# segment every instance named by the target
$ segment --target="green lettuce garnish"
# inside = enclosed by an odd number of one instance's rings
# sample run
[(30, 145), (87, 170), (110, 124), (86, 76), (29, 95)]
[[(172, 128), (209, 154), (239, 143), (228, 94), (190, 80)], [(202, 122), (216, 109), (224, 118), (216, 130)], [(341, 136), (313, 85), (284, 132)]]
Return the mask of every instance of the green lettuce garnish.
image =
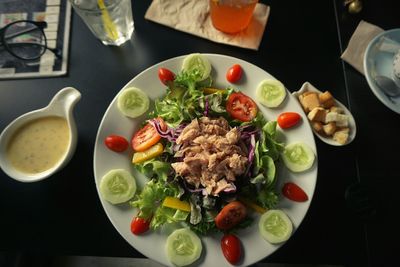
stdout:
[(170, 127), (175, 127), (184, 121), (190, 121), (198, 117), (202, 116), (204, 109), (202, 106), (204, 101), (204, 94), (201, 88), (212, 85), (212, 81), (211, 77), (204, 81), (198, 82), (198, 78), (200, 74), (197, 69), (190, 71), (184, 71), (178, 74), (174, 81), (169, 84), (166, 97), (155, 101), (155, 109), (151, 112), (150, 117), (161, 117)]
[(146, 176), (150, 178), (158, 178), (158, 179), (163, 181), (167, 181), (168, 175), (171, 171), (171, 164), (167, 162), (162, 161), (155, 159), (151, 159), (144, 162), (134, 164), (134, 167), (140, 172)]
[(139, 209), (141, 211), (137, 216), (146, 219), (151, 219), (150, 228), (155, 229), (166, 223), (170, 223), (175, 222), (182, 221), (186, 220), (188, 213), (186, 215), (181, 211), (162, 206), (162, 202), (167, 196), (179, 198), (183, 191), (175, 184), (159, 180), (152, 179), (146, 184), (140, 194), (136, 195), (135, 199), (129, 203), (130, 205)]

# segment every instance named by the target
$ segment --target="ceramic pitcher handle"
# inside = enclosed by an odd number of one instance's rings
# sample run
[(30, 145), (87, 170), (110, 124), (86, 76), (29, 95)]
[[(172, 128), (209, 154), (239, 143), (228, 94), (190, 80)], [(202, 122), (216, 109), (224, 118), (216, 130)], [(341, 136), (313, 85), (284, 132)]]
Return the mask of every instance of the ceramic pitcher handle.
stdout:
[(65, 110), (69, 110), (74, 107), (75, 104), (79, 101), (81, 97), (81, 93), (76, 89), (72, 87), (68, 87), (61, 89), (53, 98), (49, 104), (49, 106), (60, 106), (65, 108)]

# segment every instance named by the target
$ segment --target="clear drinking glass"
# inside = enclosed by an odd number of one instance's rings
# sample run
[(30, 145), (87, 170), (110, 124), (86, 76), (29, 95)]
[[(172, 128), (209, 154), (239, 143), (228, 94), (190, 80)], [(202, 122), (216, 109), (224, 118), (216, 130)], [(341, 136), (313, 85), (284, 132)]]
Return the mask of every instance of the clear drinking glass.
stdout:
[(210, 14), (212, 23), (215, 28), (223, 32), (233, 34), (241, 31), (247, 28), (250, 22), (253, 15), (254, 9), (258, 1), (259, 0), (209, 0), (210, 10)]
[(82, 19), (97, 38), (100, 39), (103, 44), (108, 45), (113, 45), (118, 46), (124, 43), (131, 38), (134, 28), (131, 5), (131, 0), (70, 0), (73, 7), (76, 12)]

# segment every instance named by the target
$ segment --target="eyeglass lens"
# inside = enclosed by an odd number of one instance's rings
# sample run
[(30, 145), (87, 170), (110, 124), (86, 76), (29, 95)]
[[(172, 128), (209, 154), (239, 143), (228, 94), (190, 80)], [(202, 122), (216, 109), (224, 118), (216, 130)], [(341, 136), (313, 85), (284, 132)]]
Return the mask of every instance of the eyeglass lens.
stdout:
[(36, 25), (32, 23), (28, 22), (18, 22), (10, 25), (6, 29), (4, 33), (4, 40), (9, 50), (18, 57), (25, 59), (35, 59), (41, 56), (44, 52), (46, 48), (46, 40), (42, 30)]

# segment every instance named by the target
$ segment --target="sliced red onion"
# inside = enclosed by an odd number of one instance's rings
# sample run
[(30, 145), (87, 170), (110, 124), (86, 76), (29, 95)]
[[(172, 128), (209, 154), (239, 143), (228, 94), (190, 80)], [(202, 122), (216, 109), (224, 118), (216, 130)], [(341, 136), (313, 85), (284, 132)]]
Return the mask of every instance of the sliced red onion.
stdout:
[(175, 143), (174, 145), (173, 143), (172, 150), (175, 152), (179, 151), (182, 145), (180, 143), (179, 145)]
[(260, 130), (256, 128), (255, 129), (253, 125), (246, 125), (238, 127), (238, 128), (241, 134), (241, 139), (249, 139), (252, 134), (259, 134)]
[(195, 193), (202, 192), (204, 188), (196, 188), (194, 189), (190, 188), (188, 184), (184, 178), (182, 178), (183, 184), (185, 188), (185, 190), (190, 191), (188, 192)]
[(165, 130), (162, 129), (160, 121), (156, 119), (150, 119), (149, 122), (156, 130), (161, 137), (166, 139), (172, 142), (175, 142), (177, 138), (178, 138), (180, 134), (187, 125), (188, 124), (184, 123), (175, 128), (171, 128), (167, 126), (167, 129)]
[(204, 188), (200, 188), (194, 189), (187, 188), (187, 190), (193, 193), (202, 192), (203, 192)]
[(254, 159), (255, 153), (255, 144), (256, 146), (255, 136), (253, 133), (250, 137), (250, 147), (249, 151), (248, 158), (249, 165), (251, 165)]
[(202, 195), (204, 196), (208, 196), (209, 194), (205, 188), (202, 188)]
[(224, 188), (223, 192), (230, 193), (236, 192), (237, 189), (234, 183), (229, 183), (225, 189)]
[[(251, 131), (253, 129), (254, 130), (255, 126), (251, 124), (247, 124), (245, 125), (240, 126), (237, 128), (241, 131)], [(251, 129), (248, 128), (253, 128)]]
[(204, 103), (204, 107), (205, 105), (204, 110), (204, 116), (208, 117), (209, 109), (209, 103), (208, 98), (205, 98)]
[(252, 131), (247, 131), (241, 132), (241, 138), (243, 139), (247, 139), (251, 137), (251, 135), (254, 135), (259, 134), (260, 131), (257, 129)]

